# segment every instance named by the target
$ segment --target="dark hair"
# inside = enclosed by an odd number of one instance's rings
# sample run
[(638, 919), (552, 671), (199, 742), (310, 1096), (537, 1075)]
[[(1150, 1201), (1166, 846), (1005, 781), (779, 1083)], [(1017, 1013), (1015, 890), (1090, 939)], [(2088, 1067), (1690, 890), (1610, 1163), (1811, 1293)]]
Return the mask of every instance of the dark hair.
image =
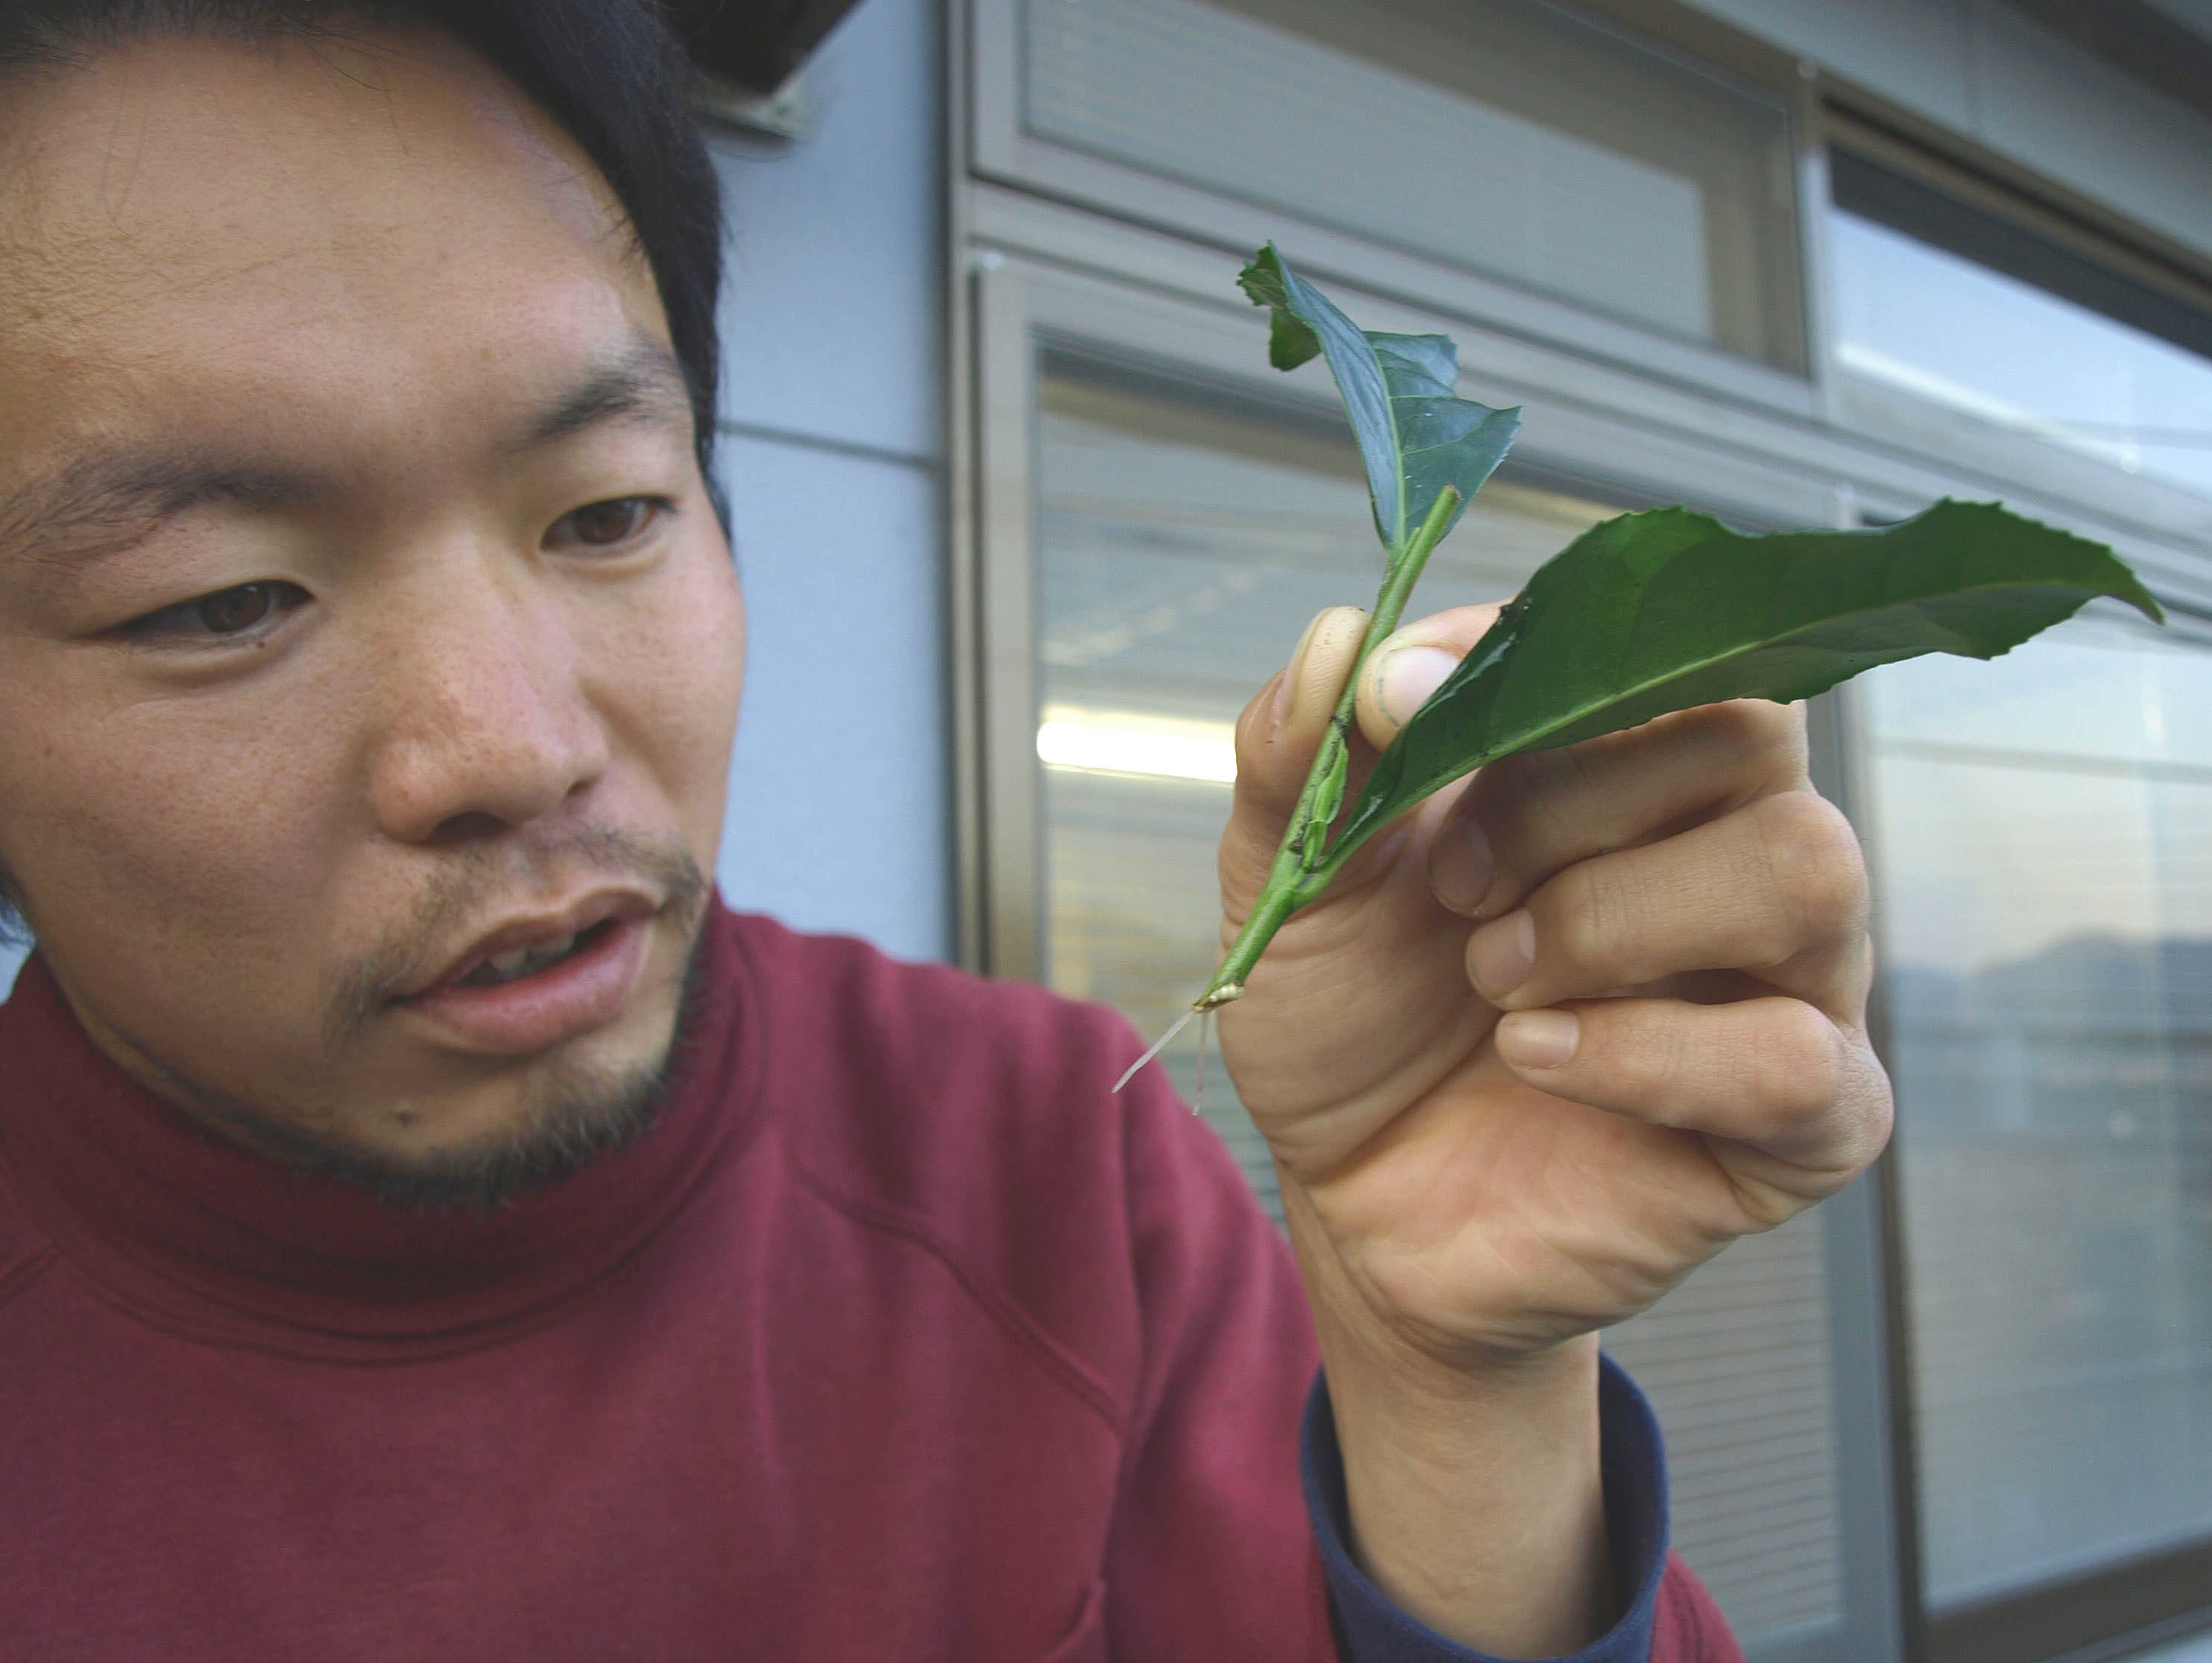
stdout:
[[(0, 0), (0, 79), (70, 69), (104, 50), (161, 35), (250, 39), (289, 33), (331, 33), (348, 24), (415, 25), (438, 28), (465, 41), (539, 105), (577, 143), (605, 179), (654, 277), (692, 403), (699, 465), (715, 511), (726, 527), (727, 513), (712, 470), (719, 361), (715, 314), (723, 246), (719, 182), (687, 100), (684, 57), (649, 0)], [(0, 871), (0, 945), (28, 939)]]

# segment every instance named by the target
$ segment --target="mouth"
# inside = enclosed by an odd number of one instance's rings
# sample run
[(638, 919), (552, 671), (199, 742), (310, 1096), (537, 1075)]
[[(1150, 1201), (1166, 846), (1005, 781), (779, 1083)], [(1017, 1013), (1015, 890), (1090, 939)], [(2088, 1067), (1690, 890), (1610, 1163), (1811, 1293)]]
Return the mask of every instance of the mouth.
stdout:
[(510, 984), (543, 973), (603, 942), (617, 926), (645, 920), (659, 909), (647, 895), (626, 890), (590, 895), (559, 912), (516, 920), (484, 934), (434, 975), (402, 994), (403, 1000), (424, 998), (454, 986), (484, 987)]
[(459, 986), (489, 986), (507, 985), (538, 974), (601, 942), (617, 926), (611, 919), (536, 945), (483, 955), (472, 968), (448, 983)]
[(475, 1052), (514, 1055), (532, 1053), (592, 1031), (615, 1020), (628, 1005), (644, 969), (657, 909), (647, 898), (628, 892), (592, 897), (558, 914), (514, 923), (482, 938), (429, 984), (394, 1001), (394, 1008), (429, 1029), (441, 1043)]

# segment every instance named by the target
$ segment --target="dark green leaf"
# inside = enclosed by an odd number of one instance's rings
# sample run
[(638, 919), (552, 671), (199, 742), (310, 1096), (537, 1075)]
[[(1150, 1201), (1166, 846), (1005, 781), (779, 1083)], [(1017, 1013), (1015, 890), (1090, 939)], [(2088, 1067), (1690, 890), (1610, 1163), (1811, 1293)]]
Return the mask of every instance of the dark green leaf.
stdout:
[(1296, 275), (1271, 243), (1260, 250), (1238, 281), (1251, 300), (1272, 310), (1270, 361), (1279, 369), (1296, 368), (1319, 353), (1325, 354), (1342, 397), (1367, 473), (1378, 533), (1393, 556), (1402, 550), (1446, 485), (1458, 489), (1464, 506), (1498, 464), (1518, 428), (1518, 410), (1498, 410), (1455, 396), (1457, 351), (1448, 337), (1360, 331), (1328, 298)]
[(1990, 659), (2103, 595), (2118, 598), (2159, 621), (2159, 606), (2127, 567), (2100, 545), (2015, 516), (1998, 506), (1944, 501), (1909, 522), (1879, 531), (1744, 535), (1680, 507), (1626, 515), (1596, 526), (1540, 569), (1504, 616), (1386, 750), (1330, 852), (1332, 862), (1407, 807), (1477, 767), (1517, 752), (1559, 746), (1638, 725), (1668, 712), (1738, 697), (1802, 700), (1875, 665), (1937, 652)]

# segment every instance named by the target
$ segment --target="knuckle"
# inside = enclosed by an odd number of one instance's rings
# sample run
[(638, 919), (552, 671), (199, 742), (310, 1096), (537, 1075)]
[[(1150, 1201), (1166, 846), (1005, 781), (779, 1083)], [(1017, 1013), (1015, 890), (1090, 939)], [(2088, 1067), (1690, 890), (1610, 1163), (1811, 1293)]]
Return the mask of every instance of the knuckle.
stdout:
[(1614, 1022), (1604, 1025), (1614, 1029), (1605, 1048), (1607, 1071), (1615, 1080), (1622, 1102), (1636, 1106), (1659, 1124), (1668, 1124), (1681, 1118), (1686, 1106), (1680, 1102), (1686, 1047), (1679, 1023), (1666, 1020), (1664, 1010), (1638, 1001), (1617, 1010)]
[(1724, 773), (1750, 779), (1765, 779), (1803, 768), (1807, 752), (1803, 719), (1800, 707), (1759, 699), (1740, 699), (1699, 708), (1694, 713), (1698, 734), (1709, 756)]
[(1765, 699), (1738, 699), (1717, 707), (1734, 725), (1747, 755), (1763, 760), (1793, 762), (1803, 758), (1807, 749), (1806, 729), (1802, 709), (1799, 705), (1778, 703)]
[(1556, 832), (1568, 830), (1577, 823), (1577, 806), (1585, 796), (1589, 777), (1586, 762), (1571, 746), (1528, 754), (1523, 759), (1522, 782), (1532, 816)]
[(1569, 869), (1546, 885), (1530, 902), (1536, 917), (1539, 950), (1556, 971), (1573, 971), (1604, 962), (1610, 949), (1624, 938), (1628, 908), (1622, 886), (1613, 878), (1607, 862), (1587, 862)]
[(1494, 829), (1493, 845), (1504, 858), (1509, 852), (1522, 859), (1532, 859), (1540, 847), (1578, 847), (1583, 839), (1587, 767), (1570, 747), (1517, 755), (1488, 765), (1478, 774), (1475, 790), (1486, 824)]
[(1868, 887), (1863, 857), (1856, 835), (1841, 811), (1811, 791), (1784, 792), (1762, 800), (1756, 807), (1772, 897), (1790, 922), (1792, 938), (1828, 941), (1855, 934), (1863, 928), (1868, 906)]
[(1751, 1094), (1777, 1132), (1796, 1127), (1832, 1111), (1844, 1096), (1848, 1071), (1843, 1038), (1823, 1015), (1808, 1004), (1795, 1000), (1762, 1001), (1757, 1015), (1761, 1029), (1749, 1049), (1753, 1065)]

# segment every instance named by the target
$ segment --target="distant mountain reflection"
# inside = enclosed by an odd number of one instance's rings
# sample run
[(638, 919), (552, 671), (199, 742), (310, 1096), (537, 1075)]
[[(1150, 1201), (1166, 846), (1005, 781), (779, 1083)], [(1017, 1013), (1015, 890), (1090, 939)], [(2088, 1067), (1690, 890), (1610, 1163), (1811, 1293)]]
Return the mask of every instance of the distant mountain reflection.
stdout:
[(2147, 941), (2106, 934), (2080, 934), (2028, 956), (1961, 974), (1907, 963), (1885, 977), (1893, 1063), (1911, 1136), (1939, 1135), (1946, 1130), (2087, 1134), (2123, 1140), (2145, 1134), (2179, 1111), (2202, 1131), (2212, 1101), (2212, 940), (2168, 938)]

